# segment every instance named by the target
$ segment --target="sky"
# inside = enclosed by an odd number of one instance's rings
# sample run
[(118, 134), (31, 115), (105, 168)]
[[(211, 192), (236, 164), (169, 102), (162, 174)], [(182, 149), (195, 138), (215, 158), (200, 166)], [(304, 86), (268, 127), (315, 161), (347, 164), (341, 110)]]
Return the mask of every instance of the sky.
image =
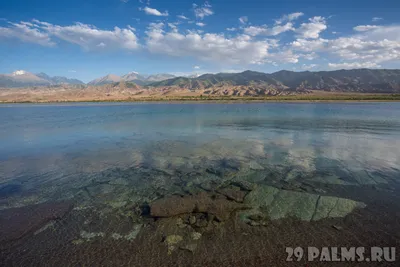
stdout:
[(351, 0), (249, 0), (177, 1), (155, 0), (70, 0), (66, 1), (34, 0), (13, 0), (0, 2), (0, 73), (11, 73), (16, 70), (24, 70), (34, 73), (43, 72), (52, 76), (63, 76), (80, 79), (86, 82), (110, 73), (120, 75), (133, 71), (145, 74), (168, 73), (179, 75), (225, 72), (240, 72), (248, 69), (270, 73), (284, 69), (296, 71), (311, 71), (362, 68), (400, 68), (400, 1), (394, 0)]

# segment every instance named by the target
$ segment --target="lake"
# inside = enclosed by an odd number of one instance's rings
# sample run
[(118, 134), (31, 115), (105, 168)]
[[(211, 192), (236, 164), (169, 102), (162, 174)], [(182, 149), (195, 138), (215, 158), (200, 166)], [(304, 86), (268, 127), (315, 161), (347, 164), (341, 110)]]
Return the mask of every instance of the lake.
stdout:
[[(39, 220), (35, 228), (27, 228), (23, 218), (14, 219), (22, 224), (12, 231), (25, 233), (5, 240), (15, 242), (23, 239), (25, 243), (18, 248), (4, 246), (1, 255), (8, 255), (2, 262), (7, 264), (18, 259), (18, 264), (23, 265), (23, 259), (44, 260), (23, 252), (28, 248), (45, 258), (46, 262), (57, 263), (56, 257), (44, 257), (49, 250), (62, 256), (62, 251), (77, 251), (79, 246), (96, 253), (95, 259), (105, 247), (145, 246), (150, 238), (144, 238), (149, 226), (166, 235), (157, 248), (149, 247), (149, 251), (164, 250), (171, 258), (188, 260), (187, 251), (193, 252), (193, 243), (182, 245), (188, 233), (203, 235), (225, 227), (238, 206), (238, 220), (251, 230), (260, 228), (272, 235), (280, 230), (269, 228), (270, 223), (290, 224), (294, 232), (296, 228), (290, 220), (300, 221), (300, 227), (317, 227), (314, 225), (343, 225), (338, 228), (354, 227), (357, 216), (363, 232), (373, 225), (362, 226), (376, 216), (383, 219), (389, 228), (373, 236), (381, 246), (398, 242), (398, 219), (384, 217), (399, 207), (389, 199), (397, 199), (400, 174), (400, 103), (94, 103), (74, 104), (9, 104), (0, 106), (0, 210), (11, 214), (11, 219), (19, 211), (49, 203), (73, 203), (62, 215)], [(64, 263), (78, 263), (95, 264), (96, 260), (77, 253), (74, 259), (65, 259)], [(119, 255), (119, 264), (138, 263), (147, 255), (138, 253), (135, 258)], [(322, 241), (327, 230), (335, 231), (332, 238), (342, 239), (341, 230), (324, 229), (319, 236)], [(176, 229), (166, 227), (171, 218), (185, 221)], [(220, 198), (228, 214), (210, 207)], [(177, 204), (185, 208), (188, 203), (194, 203), (195, 209), (179, 212), (175, 210)], [(197, 252), (207, 247), (200, 237)], [(116, 262), (115, 258), (102, 258), (102, 262)], [(352, 241), (366, 235), (361, 231)], [(207, 227), (200, 225), (201, 219), (209, 223)], [(169, 236), (182, 236), (175, 242)], [(6, 221), (0, 227), (9, 227)], [(292, 235), (288, 240), (297, 241)], [(159, 262), (166, 262), (160, 255)], [(191, 228), (180, 234), (175, 233)], [(284, 248), (280, 253), (285, 257)]]

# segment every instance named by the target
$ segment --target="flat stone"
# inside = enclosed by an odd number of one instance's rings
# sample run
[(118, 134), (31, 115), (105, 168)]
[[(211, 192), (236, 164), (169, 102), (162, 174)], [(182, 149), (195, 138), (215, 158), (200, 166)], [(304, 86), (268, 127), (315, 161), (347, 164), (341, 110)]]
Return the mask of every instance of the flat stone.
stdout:
[(198, 232), (195, 232), (191, 233), (191, 236), (193, 240), (199, 240), (201, 238), (202, 234)]
[(319, 196), (311, 194), (291, 191), (281, 190), (275, 197), (273, 202), (269, 206), (269, 215), (271, 219), (279, 219), (291, 216), (293, 216), (301, 220), (310, 221), (312, 218), (316, 205), (317, 200)]
[(260, 186), (254, 190), (249, 193), (246, 197), (244, 203), (253, 206), (258, 207), (269, 206), (272, 202), (274, 199), (275, 195), (277, 195), (280, 191), (279, 189), (274, 187), (268, 186)]
[(286, 190), (281, 190), (277, 188), (269, 186), (261, 186), (248, 194), (245, 199), (244, 203), (254, 208), (250, 211), (241, 212), (241, 217), (244, 222), (250, 222), (250, 216), (259, 214), (261, 211), (267, 215), (270, 219), (280, 219), (288, 217), (295, 217), (304, 221), (316, 221), (325, 218), (343, 217), (350, 213), (356, 208), (363, 208), (367, 205), (363, 203), (348, 199), (329, 196), (322, 196), (315, 194)]
[(197, 248), (197, 244), (195, 243), (190, 243), (179, 247), (180, 249), (188, 251), (193, 253)]
[(142, 224), (136, 224), (138, 225), (134, 225), (133, 230), (131, 230), (128, 234), (124, 236), (124, 240), (125, 238), (128, 242), (129, 241), (136, 239), (136, 238), (141, 230), (143, 226)]
[(168, 248), (168, 253), (170, 256), (175, 249), (176, 248), (176, 244), (180, 243), (183, 239), (183, 237), (179, 235), (171, 235), (167, 236), (164, 242), (165, 242)]

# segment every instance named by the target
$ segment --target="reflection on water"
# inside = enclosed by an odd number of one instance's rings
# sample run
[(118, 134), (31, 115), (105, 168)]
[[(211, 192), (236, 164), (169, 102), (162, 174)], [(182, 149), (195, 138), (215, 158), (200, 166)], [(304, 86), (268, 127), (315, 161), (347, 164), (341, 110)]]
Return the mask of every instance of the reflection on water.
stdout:
[[(375, 103), (371, 104), (128, 104), (114, 105), (110, 104), (90, 105), (14, 105), (1, 107), (0, 132), (1, 206), (5, 208), (46, 201), (50, 199), (74, 198), (81, 190), (109, 171), (109, 180), (118, 179), (126, 172), (141, 174), (143, 170), (160, 172), (159, 183), (167, 183), (171, 176), (195, 171), (203, 175), (212, 173), (223, 177), (244, 176), (255, 171), (261, 173), (258, 183), (270, 183), (266, 177), (274, 177), (278, 180), (306, 179), (329, 183), (352, 184), (380, 184), (395, 180), (400, 168), (400, 105), (396, 103)], [(146, 187), (147, 180), (137, 178), (130, 181), (144, 183), (136, 187)]]
[[(399, 218), (390, 214), (395, 210), (400, 167), (400, 103), (338, 104), (191, 104), (154, 104), (10, 105), (0, 107), (0, 265), (36, 266), (51, 265), (125, 266), (134, 263), (138, 266), (176, 266), (174, 255), (180, 255), (182, 266), (189, 266), (187, 254), (207, 263), (232, 255), (235, 264), (240, 253), (246, 248), (248, 257), (270, 257), (268, 262), (283, 253), (274, 251), (283, 244), (292, 246), (301, 240), (308, 245), (323, 245), (327, 235), (338, 244), (354, 246), (371, 238), (384, 241), (375, 245), (390, 246), (399, 240), (397, 236)], [(387, 197), (381, 206), (376, 207), (383, 195)], [(377, 225), (385, 228), (376, 232)]]

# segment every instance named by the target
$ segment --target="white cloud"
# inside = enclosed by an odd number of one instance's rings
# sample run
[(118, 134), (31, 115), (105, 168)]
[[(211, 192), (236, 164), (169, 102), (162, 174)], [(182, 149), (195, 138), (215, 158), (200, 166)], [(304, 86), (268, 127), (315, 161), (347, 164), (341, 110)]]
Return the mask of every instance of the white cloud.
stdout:
[(196, 18), (204, 19), (204, 17), (209, 16), (214, 14), (213, 10), (211, 8), (213, 7), (207, 2), (206, 2), (201, 6), (199, 6), (195, 4), (193, 4), (193, 8)]
[(239, 22), (242, 24), (246, 24), (248, 21), (248, 17), (247, 16), (243, 16), (239, 18)]
[(146, 43), (147, 47), (151, 53), (162, 54), (179, 57), (193, 57), (198, 59), (212, 61), (220, 63), (235, 64), (243, 63), (248, 64), (260, 64), (268, 60), (268, 49), (270, 46), (267, 41), (253, 41), (251, 37), (247, 35), (239, 35), (233, 38), (228, 38), (221, 34), (208, 33), (202, 34), (196, 32), (190, 31), (186, 34), (174, 32), (165, 32), (159, 28), (150, 27), (146, 33), (147, 37)]
[(373, 17), (372, 20), (374, 22), (376, 22), (382, 20), (384, 19), (380, 17)]
[(86, 50), (94, 50), (99, 47), (113, 49), (119, 49), (134, 50), (139, 47), (138, 40), (132, 28), (128, 24), (127, 28), (123, 29), (116, 27), (112, 30), (104, 30), (98, 29), (94, 26), (81, 23), (77, 23), (69, 26), (64, 26), (54, 25), (46, 22), (42, 22), (37, 20), (33, 20), (37, 27), (46, 32), (49, 36), (56, 37), (70, 43), (72, 43), (80, 46)]
[(184, 20), (187, 20), (190, 19), (185, 16), (183, 15), (178, 15), (177, 17)]
[(195, 66), (192, 68), (196, 69), (200, 69), (200, 66)]
[(275, 36), (287, 31), (291, 31), (294, 30), (293, 25), (293, 24), (289, 22), (284, 25), (277, 25), (271, 28), (269, 28), (265, 25), (261, 26), (250, 26), (244, 29), (244, 33), (245, 33), (252, 36), (262, 35), (271, 36)]
[(349, 69), (366, 68), (380, 68), (381, 66), (376, 63), (372, 62), (365, 62), (361, 63), (357, 62), (354, 62), (350, 63), (330, 63), (328, 64), (329, 68), (336, 69)]
[(236, 31), (237, 29), (233, 27), (231, 28), (226, 28), (227, 31)]
[(147, 15), (162, 16), (169, 16), (168, 12), (169, 11), (161, 12), (156, 9), (148, 7), (144, 7), (146, 8), (143, 8), (143, 10)]
[(284, 15), (280, 18), (276, 20), (275, 21), (276, 24), (282, 24), (283, 22), (290, 21), (288, 22), (295, 20), (304, 15), (304, 13), (300, 12), (297, 12), (293, 13)]
[(18, 39), (24, 42), (31, 43), (39, 44), (39, 45), (51, 47), (57, 44), (51, 40), (50, 35), (46, 32), (37, 28), (35, 24), (29, 22), (25, 22), (15, 23), (9, 22), (10, 27), (0, 27), (0, 39), (4, 38), (5, 39)]
[(76, 73), (78, 71), (74, 70), (68, 70), (68, 72), (72, 73)]
[(306, 23), (301, 23), (300, 28), (296, 29), (296, 31), (300, 37), (308, 39), (308, 38), (312, 39), (319, 38), (320, 33), (325, 30), (327, 29), (326, 21), (324, 17), (319, 16), (315, 16), (315, 17), (309, 19), (310, 22)]
[(373, 25), (360, 25), (353, 28), (356, 31), (362, 32), (367, 31), (374, 29), (376, 29), (380, 27), (381, 26)]
[(291, 43), (291, 49), (298, 51), (311, 52), (319, 54), (325, 53), (333, 58), (341, 60), (346, 63), (331, 63), (331, 68), (346, 68), (369, 67), (375, 68), (380, 67), (382, 63), (389, 62), (400, 62), (400, 25), (392, 25), (388, 26), (372, 27), (372, 28), (347, 37), (341, 37), (329, 40), (320, 38), (311, 40), (309, 39), (298, 39)]
[(197, 22), (196, 25), (200, 27), (204, 27), (206, 24), (201, 22)]
[(328, 40), (320, 38), (319, 39), (309, 40), (303, 39), (299, 38), (301, 39), (297, 39), (291, 43), (292, 48), (298, 51), (308, 52), (317, 51), (323, 49)]

